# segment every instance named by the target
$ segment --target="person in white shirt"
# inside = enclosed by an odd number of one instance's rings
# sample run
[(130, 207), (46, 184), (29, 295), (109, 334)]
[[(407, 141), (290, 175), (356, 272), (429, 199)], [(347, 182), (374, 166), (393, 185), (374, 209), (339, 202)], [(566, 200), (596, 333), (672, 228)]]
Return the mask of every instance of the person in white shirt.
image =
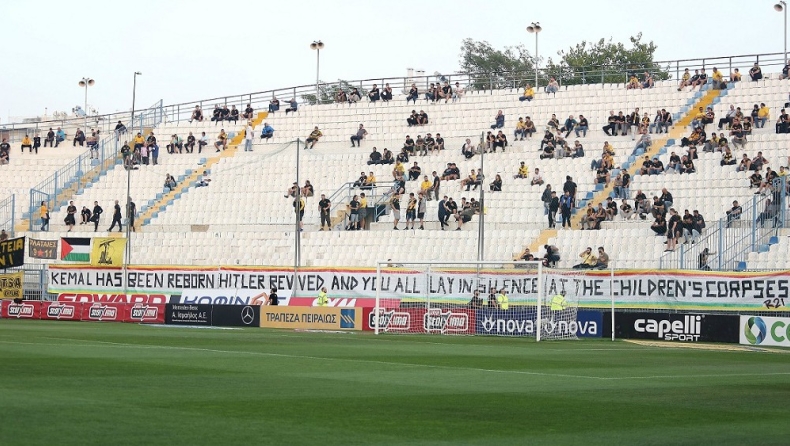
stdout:
[(531, 185), (542, 185), (544, 182), (540, 173), (540, 172), (539, 168), (536, 168), (533, 177), (531, 181)]
[(254, 134), (253, 128), (250, 122), (248, 122), (245, 128), (245, 146), (244, 150), (245, 152), (249, 151), (249, 152), (253, 151), (252, 146), (253, 142)]
[(452, 99), (453, 102), (462, 98), (464, 94), (464, 89), (460, 86), (459, 82), (456, 82), (454, 87)]
[(198, 140), (199, 153), (201, 153), (203, 147), (207, 146), (209, 142), (208, 137), (205, 132), (202, 132), (201, 138)]

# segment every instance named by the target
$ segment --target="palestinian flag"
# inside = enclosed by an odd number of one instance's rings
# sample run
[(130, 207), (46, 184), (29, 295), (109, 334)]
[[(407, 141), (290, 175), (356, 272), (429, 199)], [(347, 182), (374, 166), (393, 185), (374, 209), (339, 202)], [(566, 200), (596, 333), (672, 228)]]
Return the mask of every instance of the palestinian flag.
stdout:
[(91, 238), (69, 238), (63, 237), (61, 240), (61, 246), (60, 250), (61, 254), (61, 260), (75, 262), (90, 262), (91, 246)]

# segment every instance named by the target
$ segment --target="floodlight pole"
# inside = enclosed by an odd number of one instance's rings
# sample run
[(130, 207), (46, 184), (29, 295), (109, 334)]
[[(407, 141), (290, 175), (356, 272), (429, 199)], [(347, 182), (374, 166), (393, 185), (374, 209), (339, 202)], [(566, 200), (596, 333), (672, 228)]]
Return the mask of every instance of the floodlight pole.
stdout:
[(538, 67), (539, 63), (538, 52), (538, 34), (543, 30), (539, 22), (533, 22), (526, 28), (529, 33), (535, 33), (535, 54), (534, 58), (535, 72), (535, 89), (539, 88), (538, 87)]

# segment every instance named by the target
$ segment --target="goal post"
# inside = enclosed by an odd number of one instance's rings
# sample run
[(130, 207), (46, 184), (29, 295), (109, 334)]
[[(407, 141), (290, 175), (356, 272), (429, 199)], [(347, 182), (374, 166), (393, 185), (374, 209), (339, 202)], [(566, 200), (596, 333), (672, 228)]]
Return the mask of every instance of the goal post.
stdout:
[(568, 327), (576, 323), (577, 300), (573, 278), (577, 273), (551, 270), (548, 276), (541, 262), (534, 261), (528, 262), (518, 261), (420, 262), (387, 260), (376, 262), (375, 304), (368, 322), (374, 332), (471, 335), (533, 336), (538, 340), (575, 338), (575, 332), (570, 333)]

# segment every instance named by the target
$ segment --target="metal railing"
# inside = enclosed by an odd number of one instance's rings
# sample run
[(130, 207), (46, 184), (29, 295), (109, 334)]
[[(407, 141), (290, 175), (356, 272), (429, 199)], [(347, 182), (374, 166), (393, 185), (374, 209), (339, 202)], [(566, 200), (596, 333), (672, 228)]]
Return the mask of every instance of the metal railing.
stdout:
[(705, 234), (692, 244), (680, 245), (675, 253), (665, 254), (660, 261), (660, 269), (694, 269), (728, 271), (744, 269), (743, 265), (751, 252), (762, 252), (768, 250), (771, 243), (778, 236), (780, 228), (786, 227), (787, 198), (787, 184), (783, 176), (773, 181), (773, 192), (767, 195), (754, 195), (749, 203), (742, 205), (742, 214), (737, 218), (726, 218), (710, 222)]

